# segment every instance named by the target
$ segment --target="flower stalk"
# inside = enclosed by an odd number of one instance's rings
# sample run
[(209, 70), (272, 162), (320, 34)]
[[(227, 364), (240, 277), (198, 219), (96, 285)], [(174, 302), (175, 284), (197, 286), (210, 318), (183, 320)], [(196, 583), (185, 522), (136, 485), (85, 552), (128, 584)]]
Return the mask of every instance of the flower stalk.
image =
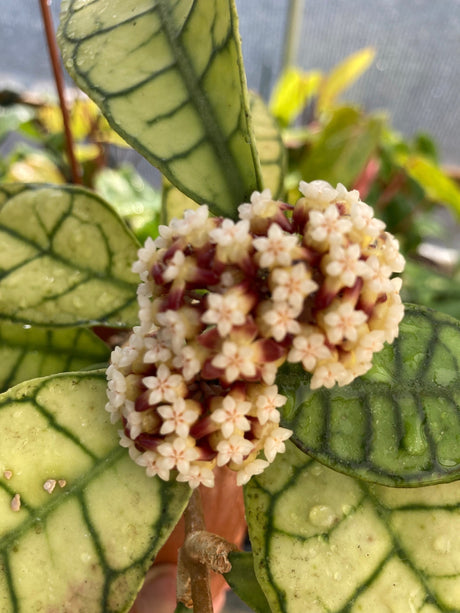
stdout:
[(197, 487), (193, 492), (184, 514), (185, 526), (185, 538), (183, 546), (179, 549), (178, 566), (177, 600), (189, 608), (193, 607), (201, 613), (213, 613), (213, 609), (209, 578), (209, 569), (220, 574), (231, 571), (231, 565), (228, 559), (228, 554), (232, 551), (236, 551), (237, 547), (219, 536), (206, 531), (200, 491)]

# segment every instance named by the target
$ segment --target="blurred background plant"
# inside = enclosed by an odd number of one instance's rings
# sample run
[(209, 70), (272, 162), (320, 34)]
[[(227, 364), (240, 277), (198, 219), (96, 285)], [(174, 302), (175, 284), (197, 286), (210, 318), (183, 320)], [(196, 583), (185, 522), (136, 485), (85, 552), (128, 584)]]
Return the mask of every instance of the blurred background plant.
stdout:
[[(116, 132), (112, 130), (96, 105), (86, 97), (78, 95), (69, 104), (70, 128), (74, 142), (74, 153), (79, 166), (83, 185), (93, 189), (114, 206), (142, 243), (149, 234), (155, 234), (158, 225), (161, 203), (161, 194), (144, 180), (127, 158), (132, 150)], [(72, 182), (71, 172), (66, 151), (64, 127), (60, 106), (36, 96), (4, 91), (0, 93), (0, 145), (9, 136), (14, 135), (14, 145), (5, 157), (0, 157), (0, 183), (9, 182), (44, 183), (63, 184)]]

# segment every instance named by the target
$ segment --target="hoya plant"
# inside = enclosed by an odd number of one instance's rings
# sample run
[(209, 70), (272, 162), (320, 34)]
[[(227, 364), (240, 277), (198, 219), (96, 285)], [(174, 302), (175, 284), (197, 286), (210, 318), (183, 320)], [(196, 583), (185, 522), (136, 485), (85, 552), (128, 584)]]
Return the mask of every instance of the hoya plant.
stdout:
[[(208, 571), (222, 572), (231, 586), (256, 612), (452, 612), (460, 610), (460, 438), (459, 393), (460, 323), (449, 316), (416, 305), (403, 305), (399, 294), (404, 263), (396, 240), (355, 190), (310, 178), (298, 182), (295, 202), (283, 194), (284, 150), (276, 122), (258, 97), (247, 92), (233, 0), (69, 0), (63, 2), (59, 38), (64, 62), (79, 86), (97, 103), (114, 130), (158, 168), (165, 177), (163, 225), (141, 245), (114, 209), (92, 192), (76, 186), (5, 184), (0, 185), (0, 328), (2, 343), (0, 415), (0, 610), (5, 613), (54, 612), (121, 613), (130, 610), (149, 567), (183, 515), (186, 529), (178, 560), (177, 610), (212, 611)], [(235, 487), (243, 490), (251, 550), (246, 552), (205, 529), (200, 497), (232, 479), (232, 486), (208, 512), (216, 516), (233, 509)], [(184, 217), (171, 219), (171, 212), (182, 209)]]

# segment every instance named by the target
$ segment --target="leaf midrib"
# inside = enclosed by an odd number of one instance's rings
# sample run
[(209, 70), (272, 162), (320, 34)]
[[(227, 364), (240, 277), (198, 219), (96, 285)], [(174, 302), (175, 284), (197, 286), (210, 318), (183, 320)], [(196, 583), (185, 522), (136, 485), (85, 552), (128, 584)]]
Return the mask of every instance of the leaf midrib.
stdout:
[[(216, 154), (217, 158), (222, 162), (221, 166), (229, 193), (233, 195), (232, 200), (236, 202), (240, 196), (239, 190), (234, 187), (245, 183), (244, 182), (241, 172), (227, 146), (227, 139), (223, 133), (214, 112), (206, 96), (203, 96), (195, 70), (182, 44), (181, 37), (175, 35), (171, 17), (170, 0), (156, 0), (164, 33), (172, 50), (177, 66), (188, 92), (189, 98), (197, 113), (204, 128), (207, 138)], [(196, 0), (190, 10), (192, 14), (196, 6)], [(231, 22), (230, 28), (234, 27)]]

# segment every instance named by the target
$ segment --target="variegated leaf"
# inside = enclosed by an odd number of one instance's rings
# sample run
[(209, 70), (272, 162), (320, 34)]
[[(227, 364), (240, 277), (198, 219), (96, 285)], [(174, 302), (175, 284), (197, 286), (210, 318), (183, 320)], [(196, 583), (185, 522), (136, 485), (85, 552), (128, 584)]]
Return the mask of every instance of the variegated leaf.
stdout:
[(277, 380), (281, 390), (289, 399), (282, 410), (282, 424), (294, 431), (293, 441), (303, 450), (331, 468), (368, 480), (388, 485), (405, 486), (449, 481), (460, 478), (460, 322), (446, 315), (414, 306), (407, 306), (405, 318), (401, 324), (399, 337), (373, 357), (373, 369), (347, 386), (312, 391), (309, 386), (310, 376), (299, 366), (286, 365), (281, 371)]
[(0, 185), (0, 319), (21, 323), (50, 326), (101, 324), (115, 326), (131, 326), (137, 323), (136, 289), (138, 280), (131, 270), (131, 265), (137, 258), (137, 241), (111, 207), (94, 194), (81, 188), (68, 186), (18, 185)]
[(208, 203), (214, 213), (235, 216), (237, 204), (245, 201), (260, 184), (260, 169), (250, 127), (246, 86), (233, 0), (101, 0), (66, 0), (63, 5), (59, 38), (65, 64), (81, 88), (97, 103), (112, 126), (135, 148), (166, 175), (171, 182), (195, 201)]
[(412, 489), (399, 489), (369, 484), (338, 473), (317, 463), (289, 443), (286, 454), (279, 456), (262, 475), (252, 478), (245, 488), (246, 510), (255, 562), (255, 570), (273, 613), (434, 613), (457, 613), (460, 609), (460, 482)]
[(104, 409), (106, 383), (103, 371), (55, 376), (23, 383), (0, 396), (0, 580), (0, 610), (4, 613), (78, 613), (121, 613), (128, 610), (156, 553), (170, 533), (183, 511), (190, 492), (190, 487), (146, 477), (145, 472), (132, 461), (125, 449), (119, 446), (117, 432)]

